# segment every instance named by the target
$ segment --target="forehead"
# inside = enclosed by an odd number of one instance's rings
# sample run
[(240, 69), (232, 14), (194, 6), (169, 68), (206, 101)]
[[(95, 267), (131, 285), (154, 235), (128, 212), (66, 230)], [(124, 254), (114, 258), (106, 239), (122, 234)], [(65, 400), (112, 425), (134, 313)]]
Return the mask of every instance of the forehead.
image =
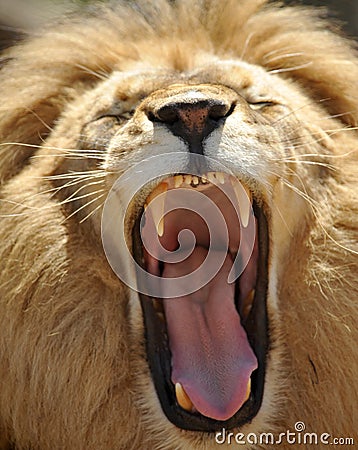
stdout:
[(285, 104), (285, 98), (290, 98), (290, 85), (275, 75), (269, 73), (261, 67), (238, 60), (227, 59), (223, 60), (216, 59), (185, 71), (177, 71), (166, 68), (145, 66), (135, 66), (129, 70), (113, 72), (108, 79), (98, 88), (97, 93), (102, 96), (102, 103), (106, 98), (110, 101), (117, 100), (123, 103), (135, 103), (141, 100), (154, 91), (171, 86), (186, 84), (213, 84), (226, 86), (246, 97), (255, 97), (256, 101), (272, 99)]

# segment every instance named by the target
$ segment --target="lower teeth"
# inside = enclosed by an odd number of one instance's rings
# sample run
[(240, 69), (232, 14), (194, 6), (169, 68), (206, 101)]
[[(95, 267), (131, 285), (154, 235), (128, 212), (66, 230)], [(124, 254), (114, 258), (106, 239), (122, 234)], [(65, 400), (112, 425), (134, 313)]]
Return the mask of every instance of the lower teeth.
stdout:
[(251, 310), (255, 294), (255, 289), (252, 289), (249, 293), (246, 298), (242, 303), (241, 306), (242, 318), (246, 319), (249, 314)]
[(175, 385), (175, 389), (176, 397), (178, 404), (185, 410), (191, 412), (193, 412), (194, 408), (193, 404), (185, 391), (183, 387), (180, 383), (176, 383)]
[[(185, 391), (183, 387), (180, 383), (176, 383), (175, 386), (175, 392), (177, 401), (180, 406), (180, 407), (189, 412), (195, 412), (196, 410), (193, 404), (188, 395)], [(250, 396), (251, 392), (251, 378), (249, 378), (247, 386), (245, 399), (244, 399), (243, 403), (247, 402)]]

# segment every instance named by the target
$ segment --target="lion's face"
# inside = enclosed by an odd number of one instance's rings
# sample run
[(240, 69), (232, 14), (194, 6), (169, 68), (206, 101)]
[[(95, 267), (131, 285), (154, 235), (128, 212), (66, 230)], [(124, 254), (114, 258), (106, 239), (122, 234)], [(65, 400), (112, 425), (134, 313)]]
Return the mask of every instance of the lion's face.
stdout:
[[(140, 266), (155, 277), (178, 278), (196, 270), (203, 262), (210, 247), (216, 258), (224, 258), (215, 279), (194, 293), (174, 294), (178, 285), (172, 284), (153, 294), (147, 293), (144, 280), (144, 291), (132, 294), (129, 308), (134, 341), (140, 342), (145, 337), (145, 352), (132, 354), (133, 365), (141, 367), (138, 383), (149, 398), (159, 397), (152, 407), (156, 416), (162, 410), (170, 421), (180, 428), (197, 431), (210, 431), (244, 425), (259, 415), (262, 402), (269, 403), (274, 393), (275, 370), (271, 362), (275, 340), (274, 328), (279, 301), (277, 292), (285, 278), (285, 259), (308, 211), (304, 197), (324, 175), (316, 167), (294, 166), (294, 161), (308, 151), (306, 144), (316, 145), (317, 132), (309, 122), (317, 115), (315, 108), (307, 106), (307, 99), (286, 82), (256, 66), (234, 60), (215, 60), (180, 74), (167, 70), (133, 68), (127, 71), (115, 73), (93, 90), (76, 100), (76, 108), (71, 107), (47, 145), (79, 148), (84, 155), (79, 168), (84, 172), (90, 168), (86, 155), (100, 161), (105, 197), (119, 176), (125, 176), (126, 184), (115, 193), (119, 203), (109, 208), (105, 221), (114, 221), (106, 227), (105, 246), (117, 239), (113, 229), (120, 226), (120, 210), (125, 206), (124, 190), (136, 187), (126, 215), (124, 231), (126, 240)], [(169, 199), (175, 190), (201, 193), (218, 207), (225, 221), (215, 223), (210, 231), (196, 214), (206, 214), (206, 222), (212, 213), (209, 206), (200, 209), (201, 198)], [(179, 233), (186, 229), (193, 231), (196, 243), (189, 258), (177, 263), (167, 262), (154, 243), (170, 252), (185, 251), (189, 241), (180, 241)], [(86, 219), (98, 205), (91, 204), (86, 199), (73, 207)], [(156, 176), (143, 181), (140, 172), (151, 172), (151, 159), (163, 166)], [(78, 164), (65, 159), (56, 173), (79, 170)], [(226, 281), (235, 259), (240, 276), (233, 282)], [(85, 183), (82, 193), (97, 192), (98, 184)], [(100, 239), (100, 223), (98, 215), (90, 218)], [(79, 185), (66, 190), (66, 196), (76, 195)], [(65, 134), (77, 137), (72, 142), (62, 143)], [(250, 236), (245, 234), (245, 227), (254, 229)], [(120, 248), (118, 258), (123, 259), (126, 252)], [(305, 121), (299, 114), (303, 106)], [(302, 187), (302, 179), (311, 180)], [(108, 258), (116, 272), (116, 263)]]
[[(222, 2), (193, 2), (160, 0), (162, 16), (154, 15), (150, 4), (139, 0), (80, 19), (67, 22), (11, 52), (1, 73), (0, 93), (5, 105), (0, 111), (1, 229), (4, 235), (0, 249), (0, 334), (1, 360), (0, 433), (21, 448), (117, 449), (122, 448), (202, 449), (215, 448), (215, 432), (223, 430), (246, 433), (289, 430), (300, 419), (312, 431), (349, 435), (354, 427), (357, 399), (346, 386), (355, 386), (357, 353), (355, 265), (353, 247), (356, 237), (354, 201), (356, 133), (351, 127), (357, 122), (355, 97), (358, 67), (348, 44), (320, 29), (310, 15), (291, 8), (268, 7), (256, 13), (262, 2), (229, 0), (221, 15)], [(343, 405), (351, 414), (337, 418), (336, 410)], [(46, 57), (47, 41), (53, 46), (53, 60)], [(343, 71), (339, 78), (334, 66), (338, 60)]]

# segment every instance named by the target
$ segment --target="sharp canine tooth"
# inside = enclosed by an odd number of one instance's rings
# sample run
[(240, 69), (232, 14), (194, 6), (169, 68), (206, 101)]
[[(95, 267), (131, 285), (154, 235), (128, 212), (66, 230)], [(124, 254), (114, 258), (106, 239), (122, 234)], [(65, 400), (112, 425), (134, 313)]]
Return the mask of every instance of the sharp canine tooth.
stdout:
[(176, 188), (180, 187), (183, 183), (184, 179), (182, 175), (178, 175), (174, 177), (174, 187)]
[(250, 190), (245, 186), (243, 184), (243, 188), (244, 188), (247, 195), (250, 200), (251, 204), (252, 202), (252, 194)]
[(234, 191), (238, 201), (239, 211), (240, 209), (240, 215), (243, 227), (246, 228), (248, 224), (249, 220), (250, 211), (251, 205), (251, 194), (245, 187), (244, 189), (247, 194), (248, 192), (248, 198), (243, 191), (243, 187), (239, 185), (238, 181), (234, 183), (232, 183)]
[(249, 399), (251, 391), (251, 378), (249, 378), (247, 386), (246, 397), (244, 401), (245, 402)]
[(216, 183), (216, 178), (214, 172), (209, 172), (207, 175), (207, 180), (208, 178), (209, 182), (214, 183)]
[(157, 226), (156, 225), (158, 235), (160, 236), (158, 237), (162, 237), (164, 233), (164, 221), (165, 220), (161, 219), (160, 220)]
[(164, 222), (163, 215), (164, 217), (165, 198), (165, 194), (169, 186), (165, 183), (162, 183), (156, 187), (148, 197), (145, 204), (145, 209), (147, 209), (151, 202), (157, 197), (162, 194), (150, 208), (151, 214), (152, 212), (153, 220), (158, 234), (161, 238), (164, 233)]
[(193, 409), (193, 405), (190, 399), (184, 389), (180, 383), (176, 383), (175, 385), (175, 389), (177, 401), (180, 406), (185, 410), (188, 411), (192, 411)]
[(216, 179), (218, 180), (220, 184), (224, 184), (225, 182), (225, 177), (223, 173), (217, 172), (214, 174), (216, 175)]

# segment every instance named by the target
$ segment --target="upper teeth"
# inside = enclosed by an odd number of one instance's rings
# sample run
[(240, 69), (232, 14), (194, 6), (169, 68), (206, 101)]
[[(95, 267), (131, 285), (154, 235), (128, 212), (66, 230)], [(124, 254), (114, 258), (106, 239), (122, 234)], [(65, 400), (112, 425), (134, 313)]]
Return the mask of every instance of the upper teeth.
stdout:
[(181, 186), (183, 182), (183, 177), (182, 175), (178, 175), (174, 177), (174, 184), (175, 188), (177, 188)]
[(197, 186), (200, 184), (207, 184), (209, 181), (215, 184), (224, 184), (228, 177), (225, 173), (217, 172), (209, 172), (201, 176), (186, 174), (188, 175), (178, 175), (174, 176), (174, 187), (177, 188), (185, 184), (193, 186)]
[(243, 227), (246, 228), (248, 224), (251, 206), (251, 201), (247, 200), (250, 199), (252, 194), (239, 183), (234, 183), (233, 186), (234, 191), (238, 201), (238, 205), (240, 210), (240, 214)]
[(224, 184), (225, 182), (225, 174), (219, 172), (216, 172), (215, 174), (214, 172), (214, 176), (220, 184)]
[(200, 177), (195, 175), (177, 175), (162, 182), (153, 190), (147, 198), (144, 206), (145, 210), (154, 199), (157, 200), (151, 205), (150, 209), (152, 213), (154, 222), (158, 235), (162, 237), (164, 232), (165, 195), (168, 190), (169, 185), (175, 188), (191, 186), (196, 188), (200, 185), (205, 185), (209, 182), (216, 184), (223, 184), (227, 181), (230, 181), (238, 202), (242, 226), (246, 228), (248, 225), (250, 215), (252, 199), (252, 195), (250, 191), (237, 180), (226, 174), (221, 172), (208, 172)]
[(155, 199), (155, 200), (150, 207), (157, 233), (161, 238), (164, 233), (164, 218), (165, 198), (165, 194), (167, 191), (168, 187), (167, 183), (163, 182), (156, 187), (147, 198), (144, 206), (145, 210), (151, 202)]

